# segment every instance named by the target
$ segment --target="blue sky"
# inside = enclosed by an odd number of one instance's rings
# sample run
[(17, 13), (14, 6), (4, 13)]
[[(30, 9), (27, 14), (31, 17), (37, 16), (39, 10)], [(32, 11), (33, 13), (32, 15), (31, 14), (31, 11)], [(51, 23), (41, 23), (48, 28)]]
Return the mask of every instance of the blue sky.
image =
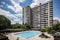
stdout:
[(60, 17), (60, 0), (53, 0), (53, 9), (54, 17), (57, 16), (55, 17)]
[(24, 7), (31, 4), (32, 2), (32, 0), (27, 0), (19, 4), (22, 6), (23, 7)]
[[(34, 7), (34, 6), (39, 4), (41, 2), (42, 3), (44, 3), (51, 0), (0, 0), (0, 14), (5, 16), (11, 20), (12, 24), (17, 23), (15, 22), (19, 22), (21, 24), (23, 19), (22, 16), (22, 11), (23, 13), (22, 8), (29, 5), (32, 7)], [(56, 19), (60, 21), (60, 0), (53, 0), (53, 13), (54, 19)]]

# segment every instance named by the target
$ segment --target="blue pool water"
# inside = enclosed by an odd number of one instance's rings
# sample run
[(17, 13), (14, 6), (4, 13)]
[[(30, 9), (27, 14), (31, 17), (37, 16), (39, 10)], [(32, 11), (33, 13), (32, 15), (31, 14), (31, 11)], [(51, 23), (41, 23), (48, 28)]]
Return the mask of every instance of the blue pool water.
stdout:
[(31, 31), (28, 32), (24, 32), (16, 34), (15, 35), (26, 38), (29, 38), (34, 36), (38, 34), (38, 32), (33, 32), (35, 31), (29, 32)]

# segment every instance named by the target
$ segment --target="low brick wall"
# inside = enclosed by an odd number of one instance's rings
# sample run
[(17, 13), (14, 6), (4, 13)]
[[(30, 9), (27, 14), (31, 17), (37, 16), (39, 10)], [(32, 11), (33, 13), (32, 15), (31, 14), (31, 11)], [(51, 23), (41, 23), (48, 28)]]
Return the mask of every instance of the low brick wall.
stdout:
[(26, 31), (24, 28), (24, 30), (22, 29), (7, 29), (5, 30), (0, 30), (0, 33), (8, 33), (15, 32)]

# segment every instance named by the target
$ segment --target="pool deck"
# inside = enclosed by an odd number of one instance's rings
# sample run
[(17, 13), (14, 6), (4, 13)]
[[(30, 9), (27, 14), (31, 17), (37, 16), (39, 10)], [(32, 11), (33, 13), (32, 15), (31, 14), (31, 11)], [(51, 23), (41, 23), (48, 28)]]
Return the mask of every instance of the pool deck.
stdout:
[[(51, 38), (42, 38), (38, 36), (41, 34), (41, 33), (37, 35), (30, 38), (26, 38), (28, 39), (20, 37), (19, 37), (15, 35), (14, 34), (16, 33), (11, 33), (7, 35), (9, 39), (10, 40), (17, 40), (15, 39), (19, 38), (19, 40), (54, 40), (54, 38), (50, 35), (46, 33), (44, 33), (50, 37)], [(17, 33), (19, 33), (18, 31)], [(38, 30), (38, 32), (39, 32), (39, 31)]]

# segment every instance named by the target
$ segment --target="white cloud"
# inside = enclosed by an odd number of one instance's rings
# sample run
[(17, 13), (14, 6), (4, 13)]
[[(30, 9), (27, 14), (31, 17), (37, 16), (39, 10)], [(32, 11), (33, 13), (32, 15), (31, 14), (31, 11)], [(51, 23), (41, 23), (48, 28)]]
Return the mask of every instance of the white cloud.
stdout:
[(22, 17), (22, 14), (15, 14), (15, 16), (18, 16)]
[(19, 0), (20, 2), (24, 2), (26, 0)]
[(0, 7), (5, 7), (2, 5), (0, 5)]
[(47, 1), (51, 1), (49, 0), (33, 0), (33, 3), (30, 5), (32, 8), (39, 5), (41, 2), (43, 4), (47, 2)]
[(40, 1), (41, 0), (33, 0), (33, 3), (30, 5), (32, 8), (39, 5)]
[(60, 22), (60, 18), (59, 17), (55, 17), (52, 19), (57, 20)]
[(11, 24), (15, 24), (17, 22), (21, 24), (22, 24), (22, 22), (21, 18), (17, 18), (22, 16), (20, 15), (22, 14), (12, 14), (8, 11), (7, 11), (0, 9), (0, 15), (4, 15), (5, 16), (9, 19), (11, 20)]
[(39, 5), (36, 4), (38, 3), (33, 3), (30, 5), (32, 9), (34, 7)]
[(2, 2), (2, 4), (5, 4), (5, 2)]
[(52, 1), (50, 0), (41, 0), (42, 5), (43, 4), (49, 1)]
[(16, 11), (14, 7), (12, 6), (8, 6), (8, 8), (13, 9), (11, 10)]
[[(7, 4), (5, 2), (1, 2), (3, 4)], [(2, 5), (0, 5), (0, 7), (5, 7)]]
[(26, 1), (24, 0), (13, 0), (18, 3)]
[(41, 0), (33, 0), (33, 2), (38, 4), (41, 3)]
[[(15, 24), (17, 22), (21, 24), (22, 24), (22, 7), (20, 6), (20, 2), (24, 2), (26, 0), (9, 0), (12, 2), (13, 6), (11, 5), (9, 5), (4, 2), (1, 3), (7, 5), (7, 7), (13, 10), (16, 14), (13, 14), (8, 11), (7, 11), (0, 9), (0, 15), (3, 15), (10, 19), (12, 24)], [(3, 6), (4, 5), (0, 5), (2, 8)]]
[[(14, 7), (13, 10), (15, 7), (15, 12), (17, 13), (21, 13), (22, 11), (22, 7), (21, 7), (19, 2), (18, 4), (15, 0), (11, 0), (11, 1), (14, 6), (12, 7)], [(17, 0), (17, 1), (18, 1), (19, 0)]]

